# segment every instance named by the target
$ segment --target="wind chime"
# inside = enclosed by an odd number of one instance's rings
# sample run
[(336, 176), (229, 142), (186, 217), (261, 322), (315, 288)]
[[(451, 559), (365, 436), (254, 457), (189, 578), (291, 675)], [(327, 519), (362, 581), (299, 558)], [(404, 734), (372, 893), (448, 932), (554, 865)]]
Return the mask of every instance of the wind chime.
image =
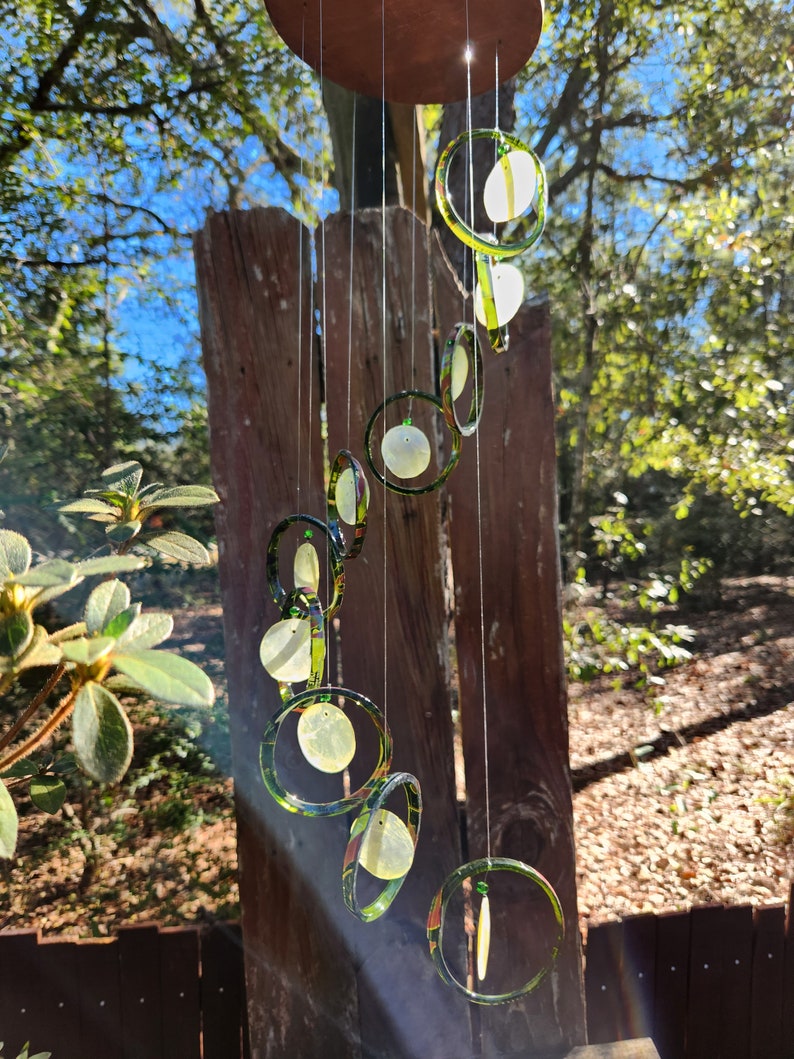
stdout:
[[(476, 320), (485, 328), (494, 353), (504, 353), (509, 347), (508, 324), (524, 300), (522, 272), (511, 261), (538, 241), (546, 220), (547, 190), (543, 165), (529, 146), (498, 128), (471, 129), (471, 99), (517, 73), (537, 46), (544, 12), (539, 0), (381, 0), (377, 10), (341, 0), (265, 0), (274, 25), (288, 46), (322, 76), (361, 94), (409, 104), (467, 100), (468, 129), (441, 152), (436, 169), (436, 202), (445, 222), (472, 253), (472, 318), (453, 323), (444, 345), (436, 394), (409, 387), (384, 397), (369, 419), (362, 442), (367, 466), (384, 489), (414, 497), (441, 487), (460, 459), (463, 438), (475, 437), (479, 519), (480, 452), (477, 431), (483, 408), (483, 361)], [(422, 799), (419, 781), (407, 772), (391, 773), (392, 741), (385, 713), (366, 696), (331, 682), (327, 675), (327, 630), (343, 599), (347, 563), (359, 556), (366, 539), (369, 488), (363, 466), (349, 450), (342, 449), (328, 468), (325, 519), (306, 514), (290, 514), (273, 529), (267, 551), (267, 586), (281, 616), (263, 635), (259, 654), (264, 668), (278, 683), (282, 705), (266, 726), (259, 757), (266, 791), (287, 811), (317, 818), (356, 812), (341, 867), (342, 895), (349, 912), (368, 923), (387, 911), (411, 868), (420, 831)], [(486, 787), (486, 855), (458, 867), (441, 885), (431, 903), (427, 926), (430, 955), (442, 979), (475, 1003), (498, 1004), (530, 992), (543, 980), (559, 951), (563, 933), (563, 911), (552, 885), (523, 861), (491, 855), (488, 791), (487, 711), (483, 648), (483, 717)], [(485, 992), (491, 936), (490, 889), (504, 875), (535, 887), (550, 906), (557, 932), (545, 964), (528, 979), (498, 992)], [(279, 772), (276, 748), (286, 720), (294, 720), (304, 767), (343, 778), (344, 795), (328, 801), (311, 801), (288, 789)], [(458, 911), (462, 894), (470, 929), (476, 917), (476, 965), (461, 976), (444, 950), (445, 932), (467, 930)], [(352, 712), (370, 721), (377, 740), (376, 760), (368, 778), (352, 791), (348, 771), (358, 752)], [(430, 469), (433, 449), (428, 434), (413, 422), (418, 407), (441, 416), (448, 432), (448, 457), (438, 473)], [(473, 144), (490, 144), (494, 163), (480, 193), (491, 231), (476, 231)], [(450, 191), (453, 169), (465, 165), (466, 202), (456, 203)], [(362, 871), (377, 881), (375, 897), (364, 901), (358, 892)], [(385, 805), (399, 789), (405, 794), (405, 812), (400, 816)], [(466, 415), (458, 408), (469, 395)], [(320, 600), (321, 581), (328, 599)]]

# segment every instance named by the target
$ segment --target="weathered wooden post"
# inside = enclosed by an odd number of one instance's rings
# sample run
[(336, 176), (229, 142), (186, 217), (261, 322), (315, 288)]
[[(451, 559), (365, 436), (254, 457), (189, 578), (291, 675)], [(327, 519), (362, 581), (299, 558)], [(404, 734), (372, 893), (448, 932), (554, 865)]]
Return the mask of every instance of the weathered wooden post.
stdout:
[[(365, 423), (385, 394), (413, 385), (435, 392), (436, 344), (461, 317), (462, 295), (438, 246), (407, 210), (391, 209), (330, 218), (318, 233), (318, 259), (326, 268), (312, 299), (307, 233), (283, 211), (264, 209), (212, 215), (195, 242), (214, 479), (220, 497), (218, 532), (237, 810), (240, 883), (252, 1054), (256, 1057), (389, 1057), (393, 1059), (462, 1059), (469, 1056), (561, 1056), (585, 1039), (560, 623), (553, 419), (548, 311), (542, 303), (527, 308), (511, 326), (511, 353), (486, 359), (485, 398), (480, 436), (481, 506), (477, 509), (473, 438), (444, 489), (408, 499), (372, 487), (368, 536), (361, 557), (346, 565), (347, 585), (339, 616), (344, 684), (387, 706), (395, 747), (394, 769), (413, 772), (421, 781), (425, 808), (416, 860), (403, 890), (385, 916), (367, 926), (352, 918), (342, 904), (340, 873), (349, 821), (305, 819), (285, 812), (267, 795), (259, 774), (258, 749), (264, 726), (279, 704), (276, 686), (258, 662), (258, 643), (265, 628), (279, 617), (266, 591), (265, 550), (274, 524), (300, 509), (324, 518), (319, 404), (321, 359), (313, 338), (315, 305), (324, 308), (324, 388), (331, 455), (347, 446), (361, 459)], [(483, 765), (477, 523), (481, 516), (486, 547), (483, 558), (489, 728), (490, 790), (494, 854), (528, 860), (549, 878), (559, 893), (569, 927), (553, 972), (534, 994), (508, 1005), (480, 1010), (439, 980), (426, 952), (425, 923), (431, 896), (451, 870), (484, 851)], [(450, 544), (456, 592), (455, 623), (467, 792), (463, 832), (456, 798), (449, 686), (449, 616), (445, 597), (447, 540)], [(533, 936), (530, 922), (511, 922), (511, 960), (546, 941)], [(382, 356), (381, 262), (386, 261), (386, 358)], [(352, 303), (349, 267), (351, 230), (353, 241)]]

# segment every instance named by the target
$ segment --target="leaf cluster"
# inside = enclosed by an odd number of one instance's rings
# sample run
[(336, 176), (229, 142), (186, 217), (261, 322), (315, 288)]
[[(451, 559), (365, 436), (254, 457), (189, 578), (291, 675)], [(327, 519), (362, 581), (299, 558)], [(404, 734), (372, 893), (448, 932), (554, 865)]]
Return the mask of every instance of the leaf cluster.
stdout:
[[(99, 487), (82, 499), (61, 509), (103, 522), (112, 553), (73, 563), (56, 557), (33, 565), (31, 544), (19, 533), (0, 529), (0, 694), (8, 691), (26, 670), (46, 672), (46, 682), (0, 740), (0, 856), (11, 857), (16, 844), (17, 815), (8, 787), (27, 782), (33, 803), (46, 812), (58, 812), (67, 794), (62, 777), (78, 767), (97, 782), (116, 783), (130, 765), (133, 747), (132, 726), (119, 696), (146, 695), (175, 706), (206, 707), (214, 701), (214, 687), (204, 672), (188, 659), (158, 648), (172, 634), (173, 618), (164, 612), (143, 612), (141, 604), (132, 601), (129, 588), (114, 575), (140, 570), (146, 559), (126, 552), (135, 544), (182, 562), (204, 562), (209, 559), (201, 544), (185, 534), (146, 530), (147, 519), (164, 508), (203, 505), (218, 501), (212, 490), (202, 486), (142, 486), (143, 468), (133, 461), (106, 469)], [(96, 575), (103, 578), (88, 595), (81, 621), (51, 633), (34, 619), (36, 609)], [(73, 757), (35, 761), (28, 757), (70, 718)], [(35, 716), (46, 709), (46, 716), (30, 734), (24, 734)], [(48, 700), (59, 685), (66, 689), (54, 707)]]

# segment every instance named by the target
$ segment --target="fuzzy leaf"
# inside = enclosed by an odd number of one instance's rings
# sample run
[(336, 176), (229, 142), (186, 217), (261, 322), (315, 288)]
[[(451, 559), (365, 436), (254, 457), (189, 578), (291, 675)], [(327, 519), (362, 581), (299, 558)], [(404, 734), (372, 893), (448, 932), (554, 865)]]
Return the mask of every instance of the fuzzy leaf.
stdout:
[(79, 575), (83, 576), (104, 575), (114, 573), (126, 573), (136, 571), (145, 565), (145, 561), (142, 557), (127, 555), (121, 556), (109, 555), (86, 560), (75, 565)]
[(110, 637), (94, 637), (92, 638), (81, 638), (66, 642), (62, 646), (62, 655), (67, 661), (86, 666), (92, 664), (110, 652), (116, 641)]
[(17, 611), (0, 620), (0, 656), (9, 656), (16, 659), (28, 646), (33, 638), (34, 626), (32, 616), (26, 611)]
[(0, 580), (5, 580), (11, 577), (17, 577), (25, 573), (29, 568), (32, 558), (32, 553), (30, 545), (25, 537), (13, 531), (7, 530), (0, 530)]
[(33, 631), (33, 636), (30, 643), (20, 658), (16, 660), (15, 668), (19, 671), (36, 667), (53, 666), (58, 665), (61, 660), (61, 651), (59, 646), (51, 641), (49, 635), (44, 627), (36, 625)]
[(108, 621), (101, 631), (103, 635), (110, 636), (117, 640), (134, 622), (139, 615), (141, 610), (141, 603), (135, 603), (121, 611)]
[(154, 508), (165, 507), (200, 506), (219, 502), (219, 498), (212, 488), (198, 485), (186, 485), (160, 489), (148, 495), (145, 500), (145, 509), (147, 513)]
[(85, 635), (87, 631), (85, 623), (81, 621), (57, 630), (50, 634), (49, 638), (52, 643), (58, 643), (81, 636)]
[(140, 531), (142, 523), (138, 520), (130, 520), (109, 525), (105, 531), (108, 538), (116, 543), (122, 543), (133, 538)]
[(100, 583), (91, 593), (86, 604), (84, 617), (89, 634), (96, 634), (104, 630), (108, 623), (130, 606), (130, 591), (122, 581), (115, 579)]
[(63, 782), (55, 776), (44, 775), (34, 777), (30, 784), (30, 796), (33, 803), (40, 809), (50, 815), (57, 813), (63, 805), (66, 795), (66, 788)]
[(150, 612), (139, 615), (118, 637), (116, 646), (118, 650), (130, 649), (136, 651), (156, 647), (170, 636), (173, 629), (173, 617), (169, 614), (161, 612)]
[(128, 496), (135, 495), (143, 475), (143, 469), (137, 461), (128, 461), (110, 467), (103, 471), (101, 476), (104, 489), (119, 492)]
[(114, 654), (114, 666), (120, 672), (130, 677), (150, 694), (165, 702), (178, 705), (207, 706), (214, 702), (214, 688), (208, 677), (198, 666), (181, 656), (164, 651), (146, 650), (136, 650)]
[(205, 547), (198, 541), (189, 535), (174, 531), (169, 531), (146, 539), (145, 544), (161, 554), (178, 561), (200, 565), (207, 565), (211, 560)]
[(70, 586), (76, 581), (77, 573), (74, 564), (56, 558), (38, 565), (16, 579), (17, 583), (28, 586), (37, 587)]
[(109, 503), (97, 498), (84, 497), (73, 502), (68, 503), (58, 508), (60, 513), (76, 514), (97, 515), (107, 516), (115, 520), (117, 516), (117, 508)]
[(101, 685), (89, 681), (77, 694), (72, 721), (73, 742), (76, 754), (82, 768), (91, 777), (101, 782), (116, 783), (126, 772), (130, 762), (133, 748), (132, 727), (123, 709), (113, 694)]
[(18, 818), (14, 802), (5, 784), (0, 780), (0, 858), (9, 858), (13, 856), (16, 846), (18, 830)]
[(137, 697), (145, 694), (145, 690), (131, 679), (121, 674), (115, 674), (104, 680), (102, 686), (118, 695), (136, 696)]

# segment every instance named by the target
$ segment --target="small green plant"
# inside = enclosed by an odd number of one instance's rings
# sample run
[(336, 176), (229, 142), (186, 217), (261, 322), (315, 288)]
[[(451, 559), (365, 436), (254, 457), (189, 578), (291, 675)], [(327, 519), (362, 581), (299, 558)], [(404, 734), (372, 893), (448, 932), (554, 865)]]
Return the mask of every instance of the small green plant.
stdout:
[[(50, 1059), (52, 1053), (48, 1051), (46, 1052), (39, 1052), (34, 1055), (29, 1055), (29, 1042), (27, 1042), (19, 1054), (15, 1059)], [(3, 1059), (3, 1042), (0, 1041), (0, 1059)]]
[[(206, 708), (214, 701), (214, 686), (200, 667), (176, 654), (158, 649), (173, 630), (173, 617), (163, 612), (142, 612), (141, 604), (132, 602), (130, 590), (117, 576), (139, 570), (154, 551), (179, 562), (206, 563), (209, 557), (202, 544), (187, 534), (160, 530), (151, 517), (165, 508), (196, 506), (218, 502), (214, 490), (201, 486), (162, 487), (157, 483), (140, 488), (144, 470), (134, 460), (104, 470), (99, 488), (87, 491), (82, 499), (60, 507), (61, 514), (81, 514), (104, 524), (110, 553), (73, 563), (56, 557), (34, 565), (30, 543), (19, 533), (0, 529), (0, 695), (5, 695), (24, 677), (44, 672), (43, 683), (0, 738), (0, 857), (11, 858), (16, 847), (19, 818), (9, 789), (25, 783), (35, 806), (50, 814), (60, 810), (67, 795), (63, 777), (78, 768), (97, 781), (115, 784), (127, 771), (133, 751), (132, 726), (118, 695), (147, 695), (168, 704)], [(36, 610), (92, 577), (103, 578), (88, 595), (81, 621), (52, 632), (33, 618)], [(70, 718), (73, 755), (30, 758)]]

